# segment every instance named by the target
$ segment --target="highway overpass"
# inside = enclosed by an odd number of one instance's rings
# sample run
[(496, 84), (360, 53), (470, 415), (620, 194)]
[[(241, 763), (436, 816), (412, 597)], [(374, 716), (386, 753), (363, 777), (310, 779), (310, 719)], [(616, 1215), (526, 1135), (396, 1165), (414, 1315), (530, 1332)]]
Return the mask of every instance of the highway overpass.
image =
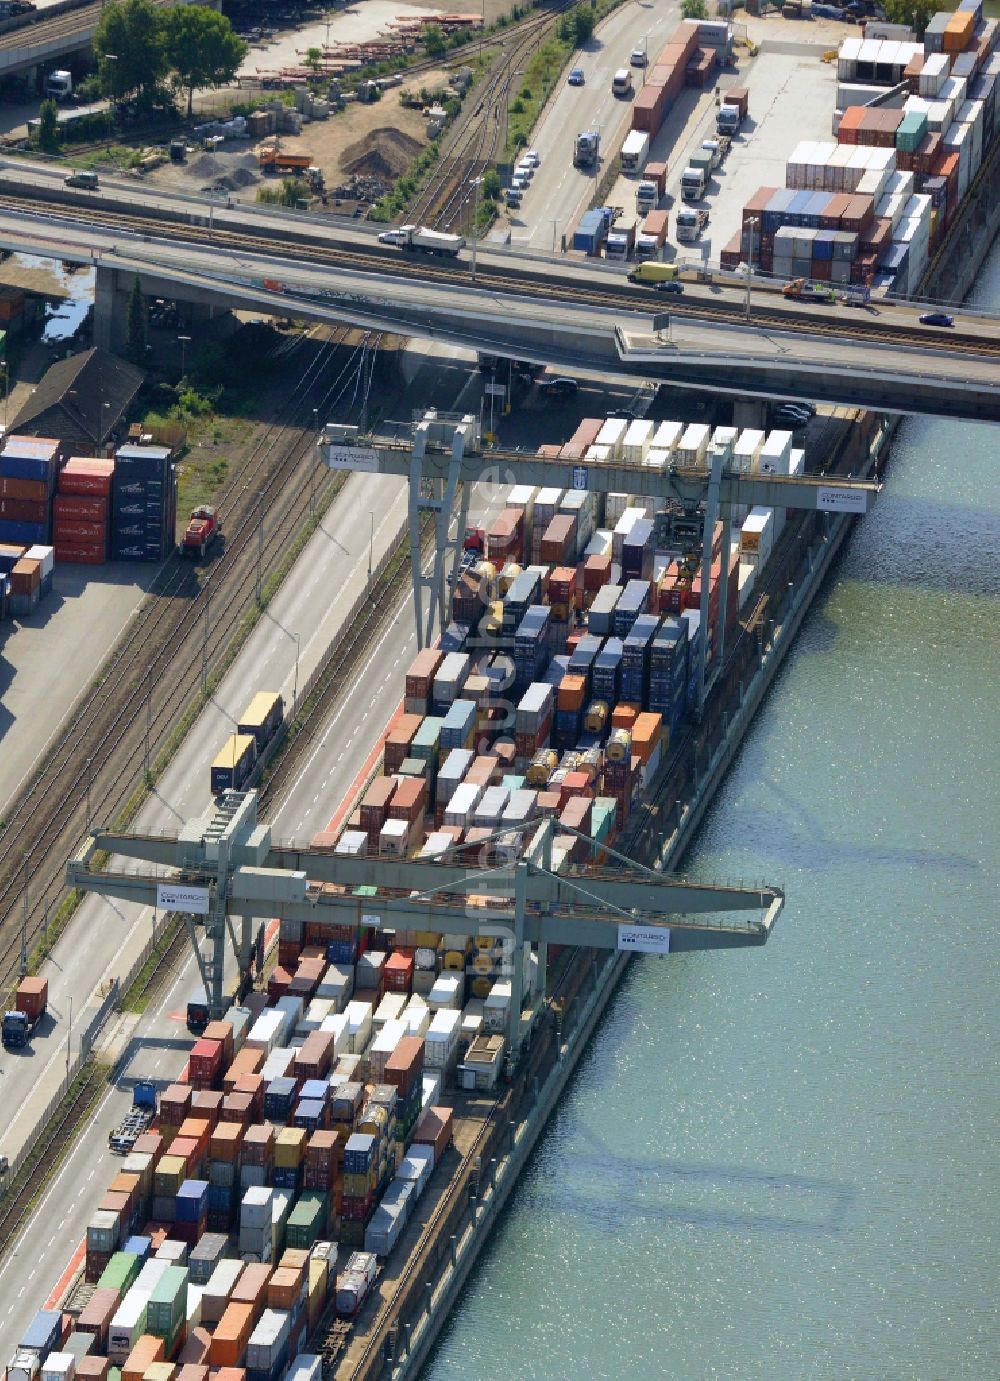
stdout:
[[(76, 53), (89, 52), (103, 7), (103, 0), (94, 3), (68, 4), (52, 7), (0, 34), (0, 77), (29, 72), (42, 65), (54, 66)], [(155, 6), (164, 7), (195, 0), (151, 0)], [(220, 8), (220, 0), (196, 0), (216, 9)]]
[[(550, 364), (561, 370), (596, 369), (618, 378), (645, 378), (742, 396), (797, 398), (897, 412), (1000, 421), (1000, 332), (995, 318), (970, 313), (959, 316), (954, 334), (915, 325), (919, 309), (901, 303), (868, 312), (789, 303), (772, 290), (753, 292), (747, 321), (744, 288), (692, 283), (681, 300), (631, 286), (618, 268), (489, 251), (480, 253), (474, 282), (469, 261), (418, 260), (378, 243), (372, 228), (213, 206), (208, 200), (175, 196), (125, 182), (103, 184), (99, 197), (79, 197), (63, 188), (57, 172), (35, 168), (32, 209), (9, 198), (0, 203), (0, 246), (98, 264), (97, 342), (109, 348), (121, 347), (125, 300), (137, 273), (145, 291), (223, 309), (237, 307), (316, 320), (334, 320)], [(24, 181), (25, 164), (0, 169), (0, 189)], [(656, 317), (670, 304), (670, 327), (656, 330)]]

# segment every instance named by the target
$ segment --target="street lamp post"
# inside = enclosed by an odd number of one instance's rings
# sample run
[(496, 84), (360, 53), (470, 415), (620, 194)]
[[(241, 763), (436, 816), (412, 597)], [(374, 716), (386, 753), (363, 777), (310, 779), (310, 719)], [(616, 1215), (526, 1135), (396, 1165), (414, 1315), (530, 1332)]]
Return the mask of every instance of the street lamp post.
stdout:
[(374, 512), (371, 510), (370, 515), (371, 522), (367, 578), (369, 587), (372, 581), (373, 559), (374, 523)]
[(297, 709), (298, 681), (299, 673), (300, 637), (299, 632), (293, 632), (292, 636), (295, 642), (294, 688), (293, 689), (293, 706), (292, 713), (293, 719)]
[(749, 257), (746, 292), (745, 319), (749, 322), (751, 309), (751, 289), (753, 273), (754, 251), (754, 229), (760, 225), (759, 218), (750, 218), (747, 224), (750, 236)]
[(186, 344), (190, 342), (192, 338), (190, 335), (178, 335), (177, 339), (181, 345), (181, 378), (186, 378)]

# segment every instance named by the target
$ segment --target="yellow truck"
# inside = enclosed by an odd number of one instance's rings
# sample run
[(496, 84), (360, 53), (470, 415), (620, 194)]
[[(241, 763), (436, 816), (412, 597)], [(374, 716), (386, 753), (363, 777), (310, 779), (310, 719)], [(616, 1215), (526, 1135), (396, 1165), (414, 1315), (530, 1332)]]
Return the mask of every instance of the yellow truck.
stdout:
[(679, 275), (678, 265), (654, 260), (646, 260), (636, 265), (634, 269), (628, 273), (628, 281), (635, 283), (656, 283), (675, 280)]

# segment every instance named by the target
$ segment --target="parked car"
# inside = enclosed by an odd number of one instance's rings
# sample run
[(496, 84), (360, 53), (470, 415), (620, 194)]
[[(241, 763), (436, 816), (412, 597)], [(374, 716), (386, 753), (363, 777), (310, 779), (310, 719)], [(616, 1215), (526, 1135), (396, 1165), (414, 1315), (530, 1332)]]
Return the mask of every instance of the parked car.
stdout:
[(522, 203), (522, 190), (513, 186), (504, 190), (504, 201), (507, 207), (513, 209), (519, 209)]
[(943, 312), (932, 312), (923, 314), (919, 318), (920, 324), (942, 327), (953, 327), (954, 323), (953, 316)]
[(511, 179), (511, 188), (522, 193), (522, 194), (528, 189), (529, 183), (528, 177), (521, 173), (515, 171)]
[(540, 158), (536, 150), (528, 148), (522, 151), (519, 162), (527, 165), (533, 168), (540, 166)]
[(546, 380), (542, 380), (539, 384), (539, 390), (549, 396), (557, 398), (563, 398), (573, 396), (578, 392), (579, 386), (578, 381), (570, 377), (560, 376)]
[(571, 71), (568, 78), (568, 84), (572, 86), (581, 86), (585, 84), (585, 75), (582, 67), (574, 67)]
[(786, 404), (777, 409), (774, 416), (775, 423), (792, 431), (804, 429), (811, 420), (810, 414), (805, 410), (793, 404)]
[(514, 175), (524, 177), (529, 183), (533, 176), (534, 170), (534, 166), (520, 159), (514, 168)]

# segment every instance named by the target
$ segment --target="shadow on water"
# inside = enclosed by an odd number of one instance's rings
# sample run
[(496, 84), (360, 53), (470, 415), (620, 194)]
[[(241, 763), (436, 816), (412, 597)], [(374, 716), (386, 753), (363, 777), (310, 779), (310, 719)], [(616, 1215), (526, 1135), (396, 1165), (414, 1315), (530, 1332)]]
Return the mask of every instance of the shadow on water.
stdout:
[[(858, 1198), (856, 1187), (836, 1180), (776, 1172), (753, 1166), (713, 1165), (633, 1156), (615, 1150), (588, 1127), (579, 1126), (574, 1139), (572, 1183), (535, 1181), (528, 1194), (534, 1207), (583, 1216), (591, 1227), (620, 1236), (623, 1222), (643, 1220), (728, 1231), (830, 1236), (848, 1231)], [(576, 1185), (585, 1183), (593, 1185), (593, 1196)], [(752, 1197), (761, 1201), (758, 1206), (748, 1202)]]

